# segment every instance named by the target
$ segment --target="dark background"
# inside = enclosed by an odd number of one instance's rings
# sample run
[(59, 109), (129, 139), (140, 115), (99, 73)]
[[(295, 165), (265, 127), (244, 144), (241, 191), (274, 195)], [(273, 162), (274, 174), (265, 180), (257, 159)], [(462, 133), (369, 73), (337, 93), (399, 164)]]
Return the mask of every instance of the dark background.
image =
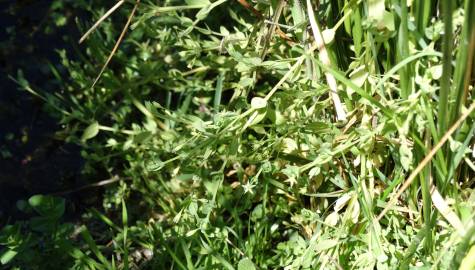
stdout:
[(51, 66), (55, 67), (59, 74), (67, 80), (67, 74), (61, 66), (57, 50), (65, 49), (70, 59), (81, 49), (76, 43), (80, 36), (75, 20), (87, 20), (87, 13), (77, 8), (78, 2), (70, 1), (44, 1), (32, 0), (6, 1), (0, 0), (0, 168), (0, 223), (8, 222), (7, 219), (21, 216), (15, 205), (18, 199), (28, 199), (32, 194), (57, 192), (70, 189), (77, 186), (81, 168), (83, 163), (78, 146), (65, 143), (55, 137), (55, 131), (62, 129), (56, 120), (46, 112), (42, 100), (22, 89), (9, 76), (16, 78), (22, 73), (34, 90), (42, 93), (46, 91), (51, 93), (60, 90), (61, 84), (53, 75)]

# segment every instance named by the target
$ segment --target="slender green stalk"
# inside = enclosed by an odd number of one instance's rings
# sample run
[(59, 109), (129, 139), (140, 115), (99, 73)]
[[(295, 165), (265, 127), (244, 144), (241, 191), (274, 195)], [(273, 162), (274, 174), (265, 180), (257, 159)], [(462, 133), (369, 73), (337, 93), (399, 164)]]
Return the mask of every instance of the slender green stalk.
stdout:
[[(463, 27), (457, 54), (456, 65), (453, 77), (453, 89), (448, 98), (455, 101), (453, 105), (449, 106), (448, 117), (449, 124), (453, 123), (459, 116), (468, 96), (468, 88), (471, 80), (473, 59), (475, 47), (475, 5), (474, 1), (467, 0), (469, 1), (465, 1), (465, 15)], [(456, 188), (452, 185), (448, 185), (450, 178), (445, 179), (445, 186), (447, 186), (449, 192), (456, 192)], [(447, 151), (447, 161), (450, 162), (454, 159), (454, 155), (451, 151)], [(448, 162), (447, 167), (452, 166)], [(454, 170), (457, 168), (452, 168), (450, 169)], [(444, 188), (441, 192), (445, 192)]]
[(224, 74), (222, 71), (218, 76), (215, 91), (214, 101), (213, 105), (214, 111), (215, 114), (219, 112), (219, 105), (221, 104), (221, 100), (223, 88)]
[(465, 0), (465, 15), (464, 24), (462, 30), (462, 36), (460, 42), (456, 65), (453, 82), (454, 86), (454, 96), (455, 103), (451, 113), (450, 121), (452, 122), (457, 118), (460, 113), (461, 107), (465, 102), (468, 95), (468, 88), (472, 74), (475, 45), (475, 2), (471, 0)]
[[(432, 236), (430, 224), (432, 209), (432, 204), (430, 192), (431, 180), (432, 179), (431, 166), (429, 165), (423, 171), (420, 176), (421, 186), (422, 200), (423, 204), (422, 208), (425, 226), (426, 228), (430, 228), (426, 235), (426, 240), (424, 243), (426, 254), (430, 254), (430, 253), (433, 248)], [(427, 148), (429, 149), (431, 148), (430, 143), (430, 132), (426, 130), (426, 138)], [(422, 160), (423, 157), (419, 157), (419, 160)], [(423, 153), (423, 151), (419, 151), (419, 153)]]
[(128, 214), (126, 204), (123, 198), (121, 202), (122, 204), (122, 214), (123, 234), (123, 246), (124, 250), (123, 254), (124, 260), (124, 268), (122, 269), (128, 270), (129, 268), (129, 251), (127, 243), (128, 239)]
[(452, 42), (453, 44), (452, 35), (452, 0), (442, 0), (442, 11), (444, 23), (443, 50), (443, 56), (442, 60), (443, 68), (442, 76), (440, 86), (440, 90), (438, 108), (438, 134), (440, 138), (445, 132), (449, 124), (447, 115), (448, 111), (448, 103), (450, 88), (450, 82), (452, 74)]
[(413, 5), (417, 29), (418, 32), (423, 35), (426, 27), (429, 21), (431, 12), (432, 10), (432, 1), (430, 0), (420, 0), (416, 1), (413, 1)]
[[(401, 20), (399, 32), (398, 46), (400, 46), (398, 52), (399, 57), (398, 62), (401, 62), (409, 56), (409, 44), (408, 21), (409, 19), (408, 15), (407, 0), (401, 0)], [(400, 77), (401, 96), (404, 100), (408, 98), (412, 91), (411, 86), (412, 82), (410, 64), (401, 69), (399, 73)]]

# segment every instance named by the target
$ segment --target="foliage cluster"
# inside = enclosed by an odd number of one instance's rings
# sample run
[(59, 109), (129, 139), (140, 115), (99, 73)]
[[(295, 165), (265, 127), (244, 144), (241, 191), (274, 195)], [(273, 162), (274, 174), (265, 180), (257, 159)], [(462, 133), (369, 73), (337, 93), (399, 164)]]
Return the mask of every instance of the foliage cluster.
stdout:
[[(119, 182), (106, 188), (102, 211), (92, 210), (88, 219), (100, 221), (109, 227), (94, 239), (83, 226), (77, 246), (69, 254), (92, 269), (353, 269), (449, 269), (473, 267), (474, 194), (473, 131), (473, 72), (475, 41), (475, 2), (469, 1), (397, 1), (393, 0), (259, 1), (194, 0), (157, 2), (144, 0), (140, 2), (127, 1), (112, 15), (126, 20), (135, 5), (137, 10), (127, 35), (97, 83), (91, 86), (115, 44), (122, 26), (106, 19), (85, 42), (86, 52), (79, 61), (70, 61), (64, 51), (60, 53), (71, 80), (54, 94), (43, 94), (31, 88), (25, 80), (18, 80), (24, 89), (41, 96), (66, 128), (60, 134), (65, 140), (83, 145), (83, 156), (87, 161), (84, 171), (89, 174), (100, 171), (119, 176)], [(19, 234), (19, 225), (5, 227), (2, 234), (9, 236), (2, 259), (22, 250), (15, 236)], [(424, 159), (456, 122), (461, 126), (429, 161)], [(410, 181), (404, 181), (422, 164), (427, 165)], [(99, 19), (106, 10), (93, 10)], [(87, 31), (90, 22), (79, 26)], [(35, 231), (35, 220), (28, 225)], [(342, 103), (335, 102), (335, 92)], [(347, 115), (336, 115), (340, 109)]]

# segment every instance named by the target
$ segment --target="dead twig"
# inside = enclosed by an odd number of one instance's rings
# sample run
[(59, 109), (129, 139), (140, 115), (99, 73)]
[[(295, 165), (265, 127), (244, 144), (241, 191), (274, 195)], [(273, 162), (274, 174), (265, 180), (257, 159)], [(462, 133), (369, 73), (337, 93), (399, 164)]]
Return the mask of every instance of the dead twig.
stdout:
[(93, 83), (91, 87), (93, 88), (98, 81), (108, 65), (119, 46), (125, 35), (135, 13), (140, 2), (140, 0), (137, 0), (122, 31), (114, 47), (109, 56), (98, 75)]
[[(259, 19), (264, 21), (266, 23), (270, 23), (265, 21), (267, 20), (266, 19), (259, 10), (256, 9), (245, 0), (237, 0), (237, 2), (250, 11)], [(279, 25), (276, 25), (275, 30), (275, 34), (276, 32), (279, 36), (279, 37), (283, 39), (291, 46), (297, 43), (294, 41), (289, 37), (281, 30)], [(270, 22), (271, 25), (275, 24), (276, 23)]]
[(450, 128), (444, 135), (436, 145), (431, 150), (419, 164), (406, 180), (402, 186), (398, 191), (391, 199), (381, 213), (378, 215), (377, 220), (378, 221), (394, 206), (396, 202), (402, 194), (411, 184), (415, 180), (417, 176), (424, 168), (430, 161), (437, 152), (445, 143), (461, 124), (469, 115), (475, 108), (475, 102), (471, 104), (471, 105)]
[(101, 17), (79, 40), (79, 44), (83, 42), (101, 23), (108, 17), (125, 2), (124, 0), (120, 0)]
[(64, 191), (63, 191), (52, 193), (49, 195), (62, 196), (67, 195), (73, 193), (86, 189), (95, 187), (99, 187), (107, 185), (120, 181), (121, 179), (118, 175), (114, 175), (113, 177), (108, 179), (93, 183), (81, 186), (80, 187)]

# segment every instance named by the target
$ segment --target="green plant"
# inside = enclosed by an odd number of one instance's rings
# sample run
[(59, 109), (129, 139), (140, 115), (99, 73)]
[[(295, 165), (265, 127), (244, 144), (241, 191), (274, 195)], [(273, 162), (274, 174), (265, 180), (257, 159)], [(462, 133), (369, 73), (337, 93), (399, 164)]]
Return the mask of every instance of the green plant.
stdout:
[[(96, 169), (123, 176), (120, 185), (108, 188), (104, 198), (104, 213), (94, 212), (110, 229), (107, 234), (122, 257), (119, 265), (125, 269), (135, 263), (143, 268), (214, 269), (310, 269), (319, 268), (332, 269), (447, 268), (458, 266), (474, 241), (466, 233), (473, 222), (473, 162), (471, 158), (473, 139), (473, 53), (475, 46), (475, 6), (472, 1), (442, 2), (442, 17), (436, 16), (439, 7), (432, 1), (296, 1), (244, 2), (192, 0), (183, 2), (168, 1), (158, 4), (151, 1), (124, 3), (119, 10), (125, 19), (137, 6), (130, 29), (109, 64), (111, 53), (121, 28), (107, 19), (84, 42), (87, 47), (83, 62), (68, 61), (65, 52), (60, 53), (72, 79), (62, 94), (43, 96), (49, 106), (59, 112), (66, 140), (84, 145), (83, 155), (88, 161), (85, 172), (93, 174)], [(131, 254), (142, 249), (153, 251), (153, 257), (133, 262)], [(106, 265), (106, 258), (87, 234), (88, 248)], [(122, 229), (107, 216), (122, 211)], [(455, 123), (454, 134), (450, 137), (447, 130)], [(458, 63), (452, 73), (452, 58)], [(24, 88), (37, 94), (23, 81)]]
[(20, 210), (30, 214), (34, 212), (35, 215), (26, 221), (19, 221), (12, 225), (7, 225), (3, 227), (0, 233), (0, 246), (3, 247), (1, 251), (0, 260), (2, 265), (15, 265), (22, 268), (33, 269), (61, 269), (71, 263), (67, 254), (71, 248), (70, 235), (74, 229), (72, 224), (60, 222), (65, 210), (65, 200), (51, 196), (35, 195), (27, 201), (20, 201), (16, 204)]

